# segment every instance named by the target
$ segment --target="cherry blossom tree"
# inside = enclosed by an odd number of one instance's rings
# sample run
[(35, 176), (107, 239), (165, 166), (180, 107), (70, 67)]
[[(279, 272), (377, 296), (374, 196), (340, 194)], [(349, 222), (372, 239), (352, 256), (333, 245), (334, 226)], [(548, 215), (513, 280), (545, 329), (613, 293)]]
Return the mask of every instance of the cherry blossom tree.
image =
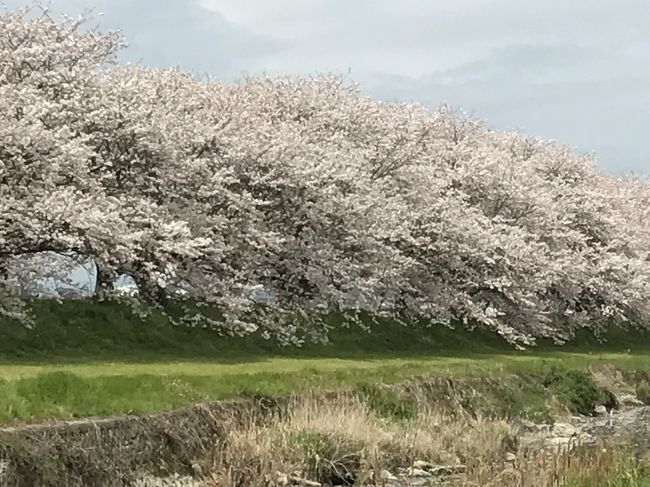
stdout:
[[(0, 313), (17, 315), (21, 301), (9, 290), (20, 274), (59, 275), (65, 268), (40, 257), (44, 251), (93, 259), (97, 269), (97, 295), (107, 295), (117, 275), (128, 274), (139, 287), (131, 301), (163, 308), (181, 303), (184, 322), (214, 326), (232, 334), (257, 331), (289, 342), (322, 337), (328, 328), (327, 314), (333, 312), (455, 326), (486, 326), (514, 342), (531, 342), (539, 336), (563, 341), (583, 326), (598, 332), (616, 323), (644, 327), (650, 323), (650, 186), (645, 179), (616, 176), (600, 171), (591, 157), (582, 156), (557, 143), (485, 128), (483, 123), (445, 106), (433, 111), (419, 105), (381, 102), (364, 96), (337, 77), (295, 78), (253, 77), (229, 85), (182, 72), (116, 64), (115, 55), (123, 43), (117, 34), (84, 30), (84, 19), (53, 20), (47, 12), (16, 11), (0, 15), (0, 280)], [(254, 298), (261, 291), (273, 298), (264, 305)]]

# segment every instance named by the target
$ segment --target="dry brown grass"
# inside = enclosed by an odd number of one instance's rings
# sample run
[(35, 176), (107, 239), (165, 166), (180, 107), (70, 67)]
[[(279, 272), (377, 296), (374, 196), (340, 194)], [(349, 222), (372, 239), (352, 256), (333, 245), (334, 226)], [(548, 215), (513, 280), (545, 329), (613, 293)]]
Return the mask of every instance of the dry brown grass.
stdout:
[(450, 416), (433, 410), (422, 410), (411, 420), (397, 421), (379, 417), (357, 395), (341, 394), (337, 398), (324, 401), (315, 396), (295, 399), (284, 414), (275, 414), (262, 422), (254, 420), (232, 428), (219, 449), (219, 454), (212, 466), (212, 481), (217, 486), (239, 486), (272, 485), (279, 472), (331, 483), (355, 480), (358, 486), (371, 481), (376, 473), (386, 470), (393, 471), (413, 464), (414, 460), (425, 460), (435, 464), (456, 465), (472, 460), (481, 463), (492, 463), (502, 457), (514, 440), (512, 427), (505, 421), (459, 415)]
[(518, 453), (516, 461), (510, 464), (476, 465), (467, 469), (467, 477), (460, 483), (450, 485), (492, 487), (645, 487), (650, 486), (650, 471), (646, 463), (638, 460), (628, 451), (621, 447), (601, 445), (600, 446), (578, 447), (570, 451), (566, 449), (547, 452), (539, 450)]
[[(395, 473), (414, 464), (417, 459), (440, 465), (465, 465), (465, 473), (443, 485), (487, 487), (561, 487), (616, 486), (639, 487), (650, 485), (634, 480), (617, 483), (615, 476), (620, 469), (627, 478), (637, 471), (632, 463), (622, 465), (626, 459), (618, 450), (610, 448), (576, 448), (553, 451), (543, 450), (538, 445), (518, 442), (516, 427), (504, 420), (476, 417), (460, 413), (450, 415), (439, 410), (423, 408), (413, 418), (406, 420), (387, 419), (379, 416), (356, 394), (341, 394), (336, 397), (307, 396), (292, 400), (286, 410), (264, 417), (252, 416), (246, 421), (233, 423), (218, 450), (218, 455), (210, 466), (209, 485), (222, 487), (265, 486), (281, 485), (283, 474), (318, 481), (328, 485), (347, 485), (345, 481), (359, 485), (386, 485), (379, 480), (379, 473), (385, 470)], [(506, 461), (507, 452), (515, 455), (514, 461)]]

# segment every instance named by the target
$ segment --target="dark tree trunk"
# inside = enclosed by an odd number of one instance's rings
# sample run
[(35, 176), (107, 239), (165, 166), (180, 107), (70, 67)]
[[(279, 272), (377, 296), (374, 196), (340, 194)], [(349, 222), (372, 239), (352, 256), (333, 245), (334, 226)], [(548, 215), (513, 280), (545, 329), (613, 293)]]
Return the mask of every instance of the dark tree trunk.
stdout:
[(165, 306), (168, 302), (168, 295), (165, 289), (150, 281), (145, 278), (135, 277), (135, 279), (138, 289), (139, 295), (145, 300), (151, 303), (160, 305), (161, 306)]
[(115, 273), (107, 268), (102, 262), (95, 260), (96, 276), (94, 291), (93, 295), (97, 297), (101, 297), (109, 293), (113, 290), (113, 286), (115, 278)]

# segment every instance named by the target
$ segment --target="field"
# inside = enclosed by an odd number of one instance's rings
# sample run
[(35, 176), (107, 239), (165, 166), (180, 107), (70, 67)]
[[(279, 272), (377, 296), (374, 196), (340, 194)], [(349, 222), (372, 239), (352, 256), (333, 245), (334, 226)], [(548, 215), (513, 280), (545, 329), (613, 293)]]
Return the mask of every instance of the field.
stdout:
[(38, 323), (31, 330), (10, 321), (0, 322), (0, 423), (30, 422), (44, 419), (127, 413), (142, 413), (169, 409), (205, 400), (255, 395), (277, 395), (316, 389), (333, 389), (371, 382), (395, 383), (421, 376), (483, 376), (544, 374), (553, 369), (582, 370), (594, 363), (607, 362), (629, 371), (650, 370), (650, 339), (647, 335), (619, 333), (611, 334), (606, 343), (600, 343), (587, 333), (561, 349), (546, 343), (526, 351), (517, 351), (497, 337), (484, 332), (470, 332), (440, 328), (409, 328), (384, 323), (369, 334), (358, 328), (342, 328), (334, 332), (331, 344), (284, 348), (256, 336), (241, 338), (224, 337), (211, 330), (174, 327), (158, 315), (140, 322), (124, 307), (114, 303), (44, 301), (34, 304)]

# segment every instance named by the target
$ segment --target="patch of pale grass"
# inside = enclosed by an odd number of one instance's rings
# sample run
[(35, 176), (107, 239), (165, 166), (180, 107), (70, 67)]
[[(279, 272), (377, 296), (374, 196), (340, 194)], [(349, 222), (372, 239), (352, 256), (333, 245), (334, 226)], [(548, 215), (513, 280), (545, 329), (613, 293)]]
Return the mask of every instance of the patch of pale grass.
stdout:
[(598, 485), (641, 487), (649, 485), (649, 473), (622, 450), (605, 446), (553, 451), (543, 450), (540, 445), (524, 444), (517, 446), (515, 426), (504, 420), (470, 416), (461, 412), (450, 414), (434, 408), (421, 407), (416, 416), (408, 420), (387, 419), (379, 416), (356, 394), (342, 393), (335, 397), (307, 396), (294, 399), (278, 413), (251, 415), (245, 420), (234, 420), (225, 426), (226, 433), (209, 468), (208, 485), (233, 487), (282, 485), (292, 477), (339, 485), (353, 479), (355, 485), (383, 485), (379, 480), (379, 473), (386, 470), (396, 473), (420, 460), (437, 465), (465, 465), (464, 474), (445, 485), (493, 487), (584, 487)]
[(638, 460), (625, 448), (613, 446), (601, 445), (599, 446), (579, 447), (574, 450), (560, 449), (556, 451), (533, 450), (519, 453), (515, 461), (509, 465), (502, 462), (476, 464), (467, 469), (465, 478), (457, 486), (503, 487), (648, 487), (650, 483), (650, 465)]
[(505, 421), (459, 415), (447, 415), (432, 409), (421, 410), (414, 419), (397, 421), (380, 418), (355, 394), (342, 394), (333, 399), (311, 396), (303, 397), (292, 401), (284, 412), (261, 419), (252, 418), (244, 423), (231, 425), (212, 467), (212, 482), (218, 486), (271, 485), (284, 474), (325, 482), (338, 483), (354, 478), (359, 485), (370, 481), (382, 470), (394, 471), (412, 465), (415, 460), (422, 460), (436, 464), (455, 464), (464, 463), (471, 459), (487, 463), (503, 456), (507, 447), (512, 443), (513, 431)]

